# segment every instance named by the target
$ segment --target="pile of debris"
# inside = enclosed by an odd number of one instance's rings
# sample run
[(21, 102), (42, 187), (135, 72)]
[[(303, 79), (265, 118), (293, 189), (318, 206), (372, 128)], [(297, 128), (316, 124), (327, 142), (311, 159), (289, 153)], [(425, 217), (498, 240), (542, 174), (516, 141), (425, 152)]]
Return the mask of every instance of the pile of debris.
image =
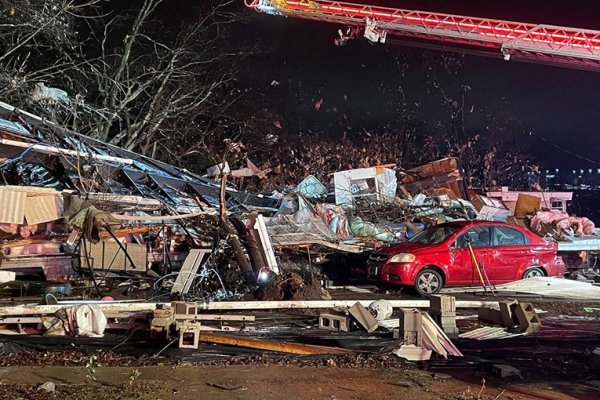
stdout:
[[(226, 163), (213, 167), (202, 176), (64, 129), (38, 117), (5, 104), (0, 104), (0, 170), (3, 180), (0, 189), (0, 237), (2, 248), (0, 283), (8, 296), (29, 290), (32, 295), (48, 293), (80, 300), (92, 297), (177, 299), (203, 301), (253, 298), (280, 300), (328, 299), (322, 283), (329, 280), (322, 267), (332, 260), (351, 259), (358, 263), (381, 245), (407, 241), (430, 225), (455, 220), (482, 220), (509, 221), (561, 239), (596, 233), (592, 222), (563, 215), (568, 196), (563, 193), (515, 193), (504, 189), (486, 193), (467, 189), (458, 158), (447, 158), (403, 171), (390, 164), (336, 172), (327, 184), (310, 174), (289, 191), (267, 195), (238, 190), (227, 178), (237, 179), (252, 175), (269, 176), (249, 161), (245, 169), (232, 171)], [(39, 282), (27, 287), (21, 283), (29, 278)], [(562, 212), (544, 210), (561, 204)]]

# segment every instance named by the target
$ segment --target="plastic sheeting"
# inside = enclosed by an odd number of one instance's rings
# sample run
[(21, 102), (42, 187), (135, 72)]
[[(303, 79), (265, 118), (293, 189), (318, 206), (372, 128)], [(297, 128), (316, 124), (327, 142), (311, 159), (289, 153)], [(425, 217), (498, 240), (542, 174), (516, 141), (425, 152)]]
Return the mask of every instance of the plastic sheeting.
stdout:
[(101, 308), (97, 305), (81, 304), (62, 308), (57, 312), (55, 317), (49, 318), (43, 318), (44, 325), (47, 328), (46, 335), (53, 336), (61, 336), (98, 337), (102, 337), (107, 326), (107, 320)]
[(354, 236), (361, 237), (369, 237), (386, 242), (394, 241), (395, 237), (389, 228), (385, 227), (379, 227), (372, 223), (363, 221), (360, 217), (353, 217), (350, 221), (351, 230)]
[(287, 199), (282, 202), (282, 206), (275, 216), (266, 220), (267, 229), (274, 243), (285, 242), (293, 238), (297, 241), (308, 241), (311, 239), (321, 239), (330, 241), (334, 241), (337, 239), (336, 235), (310, 203), (299, 193), (298, 198), (293, 200)]
[(327, 194), (327, 189), (324, 184), (320, 182), (317, 178), (312, 175), (309, 175), (298, 185), (296, 190), (300, 193), (302, 193), (305, 197), (309, 198), (313, 198), (320, 197)]
[(349, 231), (348, 221), (343, 209), (339, 206), (328, 204), (322, 203), (317, 205), (317, 210), (322, 217), (328, 225), (331, 230), (336, 233), (337, 238), (342, 240), (347, 238), (350, 236)]

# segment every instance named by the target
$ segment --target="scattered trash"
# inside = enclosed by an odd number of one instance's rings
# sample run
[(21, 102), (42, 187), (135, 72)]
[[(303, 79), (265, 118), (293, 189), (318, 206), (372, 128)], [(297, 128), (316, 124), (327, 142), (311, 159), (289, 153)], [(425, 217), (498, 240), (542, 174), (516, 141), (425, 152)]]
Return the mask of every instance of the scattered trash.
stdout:
[(54, 393), (56, 390), (56, 386), (54, 382), (45, 382), (45, 383), (38, 386), (37, 391), (43, 391), (49, 393)]

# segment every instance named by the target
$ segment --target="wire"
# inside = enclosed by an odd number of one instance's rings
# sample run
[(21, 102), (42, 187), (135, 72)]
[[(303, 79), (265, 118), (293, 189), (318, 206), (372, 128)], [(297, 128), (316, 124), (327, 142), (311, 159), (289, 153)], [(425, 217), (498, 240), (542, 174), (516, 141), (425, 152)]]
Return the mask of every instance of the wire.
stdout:
[(600, 162), (589, 158), (580, 154), (576, 153), (557, 144), (534, 132), (530, 132), (530, 134), (532, 134), (536, 135), (539, 139), (552, 146), (566, 153), (583, 160), (596, 165), (600, 165)]

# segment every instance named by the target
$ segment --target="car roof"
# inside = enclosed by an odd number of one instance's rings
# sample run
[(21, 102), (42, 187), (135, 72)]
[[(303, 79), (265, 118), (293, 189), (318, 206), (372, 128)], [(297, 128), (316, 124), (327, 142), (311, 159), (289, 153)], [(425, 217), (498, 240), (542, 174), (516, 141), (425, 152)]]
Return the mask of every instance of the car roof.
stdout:
[(500, 221), (488, 221), (473, 220), (469, 221), (457, 221), (447, 222), (439, 225), (454, 226), (460, 227), (469, 226), (484, 226), (495, 225), (516, 226)]

